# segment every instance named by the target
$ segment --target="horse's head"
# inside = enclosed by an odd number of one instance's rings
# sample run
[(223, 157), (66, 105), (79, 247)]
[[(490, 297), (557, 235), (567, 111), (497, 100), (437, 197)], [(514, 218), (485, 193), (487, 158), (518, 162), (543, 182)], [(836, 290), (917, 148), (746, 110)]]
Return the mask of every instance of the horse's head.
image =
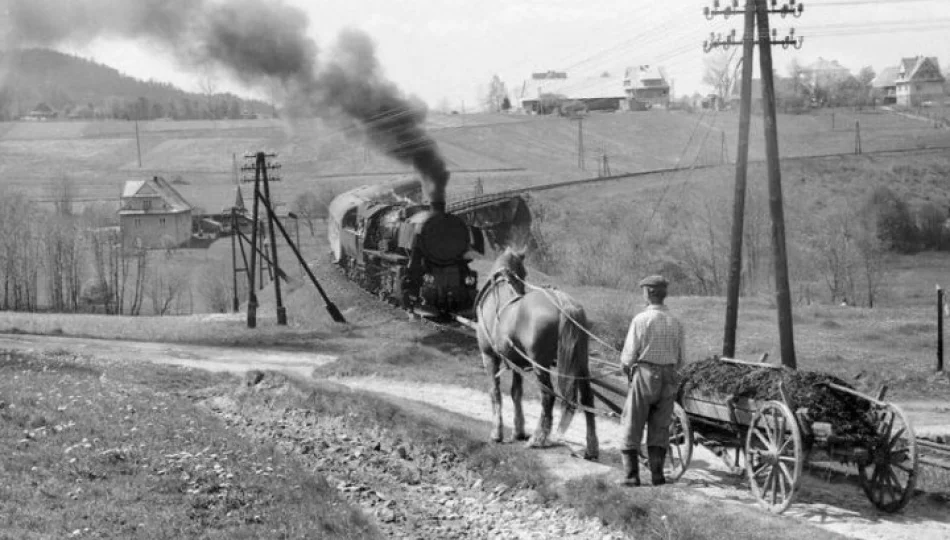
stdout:
[(505, 274), (509, 274), (518, 279), (510, 280), (513, 286), (518, 290), (519, 294), (524, 294), (524, 286), (523, 281), (526, 277), (526, 270), (524, 265), (524, 261), (526, 253), (524, 249), (515, 249), (508, 246), (497, 259), (492, 269), (492, 275)]

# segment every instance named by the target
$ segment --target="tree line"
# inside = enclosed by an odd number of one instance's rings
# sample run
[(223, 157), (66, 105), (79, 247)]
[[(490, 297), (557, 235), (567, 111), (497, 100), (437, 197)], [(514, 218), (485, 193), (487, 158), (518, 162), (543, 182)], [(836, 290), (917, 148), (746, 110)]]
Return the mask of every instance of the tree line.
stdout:
[[(207, 262), (195, 268), (181, 262), (182, 250), (151, 250), (123, 247), (115, 206), (104, 203), (89, 205), (80, 210), (75, 207), (75, 191), (71, 180), (65, 178), (51, 190), (52, 208), (34, 202), (19, 192), (0, 192), (0, 282), (0, 309), (19, 311), (90, 312), (118, 315), (157, 315), (192, 313), (199, 309), (222, 312), (230, 308), (233, 291), (229, 262)], [(193, 288), (193, 279), (199, 280)]]

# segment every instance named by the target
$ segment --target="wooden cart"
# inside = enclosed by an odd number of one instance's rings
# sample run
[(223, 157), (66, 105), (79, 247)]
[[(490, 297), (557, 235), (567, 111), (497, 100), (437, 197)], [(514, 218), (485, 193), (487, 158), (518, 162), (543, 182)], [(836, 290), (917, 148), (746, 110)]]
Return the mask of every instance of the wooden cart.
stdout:
[[(883, 401), (885, 391), (874, 397), (834, 384), (827, 384), (835, 394), (853, 396), (868, 403), (868, 416), (877, 433), (861, 440), (835, 433), (829, 423), (812, 421), (807, 408), (792, 409), (784, 394), (780, 400), (759, 401), (735, 396), (703, 393), (691, 390), (681, 394), (671, 433), (670, 454), (677, 453), (668, 465), (681, 474), (688, 466), (692, 451), (682, 449), (683, 444), (692, 444), (695, 435), (697, 442), (713, 449), (721, 455), (734, 458), (732, 465), (739, 467), (743, 461), (752, 492), (762, 505), (774, 512), (784, 512), (793, 501), (801, 481), (805, 462), (823, 456), (828, 459), (856, 467), (862, 487), (870, 501), (881, 510), (894, 513), (904, 507), (911, 497), (917, 476), (918, 460), (917, 441), (907, 417), (896, 405)], [(762, 367), (777, 367), (730, 359), (720, 361)]]

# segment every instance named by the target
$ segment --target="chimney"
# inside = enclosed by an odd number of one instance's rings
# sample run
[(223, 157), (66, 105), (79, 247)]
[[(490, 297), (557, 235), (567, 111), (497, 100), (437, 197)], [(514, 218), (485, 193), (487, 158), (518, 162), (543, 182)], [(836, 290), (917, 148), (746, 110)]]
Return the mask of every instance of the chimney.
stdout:
[(443, 200), (439, 201), (431, 201), (430, 204), (431, 212), (439, 214), (444, 214), (446, 211), (446, 202)]

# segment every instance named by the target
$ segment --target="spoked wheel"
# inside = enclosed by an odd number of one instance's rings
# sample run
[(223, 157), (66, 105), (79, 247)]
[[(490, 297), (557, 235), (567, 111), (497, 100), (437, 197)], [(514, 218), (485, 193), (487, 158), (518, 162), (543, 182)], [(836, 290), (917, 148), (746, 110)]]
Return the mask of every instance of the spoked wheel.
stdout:
[[(664, 473), (668, 482), (673, 482), (679, 479), (686, 471), (691, 460), (694, 441), (688, 416), (682, 407), (676, 402), (671, 419), (668, 445), (664, 468)], [(640, 446), (640, 458), (643, 463), (648, 463), (646, 432)]]
[(858, 466), (859, 479), (868, 498), (878, 508), (887, 512), (896, 512), (908, 503), (914, 489), (917, 475), (918, 460), (916, 438), (911, 426), (902, 410), (893, 404), (874, 407), (870, 413), (877, 430), (876, 438), (868, 445), (869, 455), (867, 461)]
[(800, 430), (796, 419), (786, 404), (776, 401), (769, 401), (761, 406), (756, 412), (748, 429), (746, 444), (746, 469), (753, 493), (760, 503), (774, 513), (780, 513), (786, 510), (794, 498), (801, 478), (803, 465), (803, 450)]
[(669, 482), (678, 480), (688, 468), (691, 460), (693, 445), (693, 435), (688, 417), (684, 409), (677, 403), (674, 408), (674, 412), (671, 419), (670, 434), (670, 441), (666, 457), (664, 470)]

